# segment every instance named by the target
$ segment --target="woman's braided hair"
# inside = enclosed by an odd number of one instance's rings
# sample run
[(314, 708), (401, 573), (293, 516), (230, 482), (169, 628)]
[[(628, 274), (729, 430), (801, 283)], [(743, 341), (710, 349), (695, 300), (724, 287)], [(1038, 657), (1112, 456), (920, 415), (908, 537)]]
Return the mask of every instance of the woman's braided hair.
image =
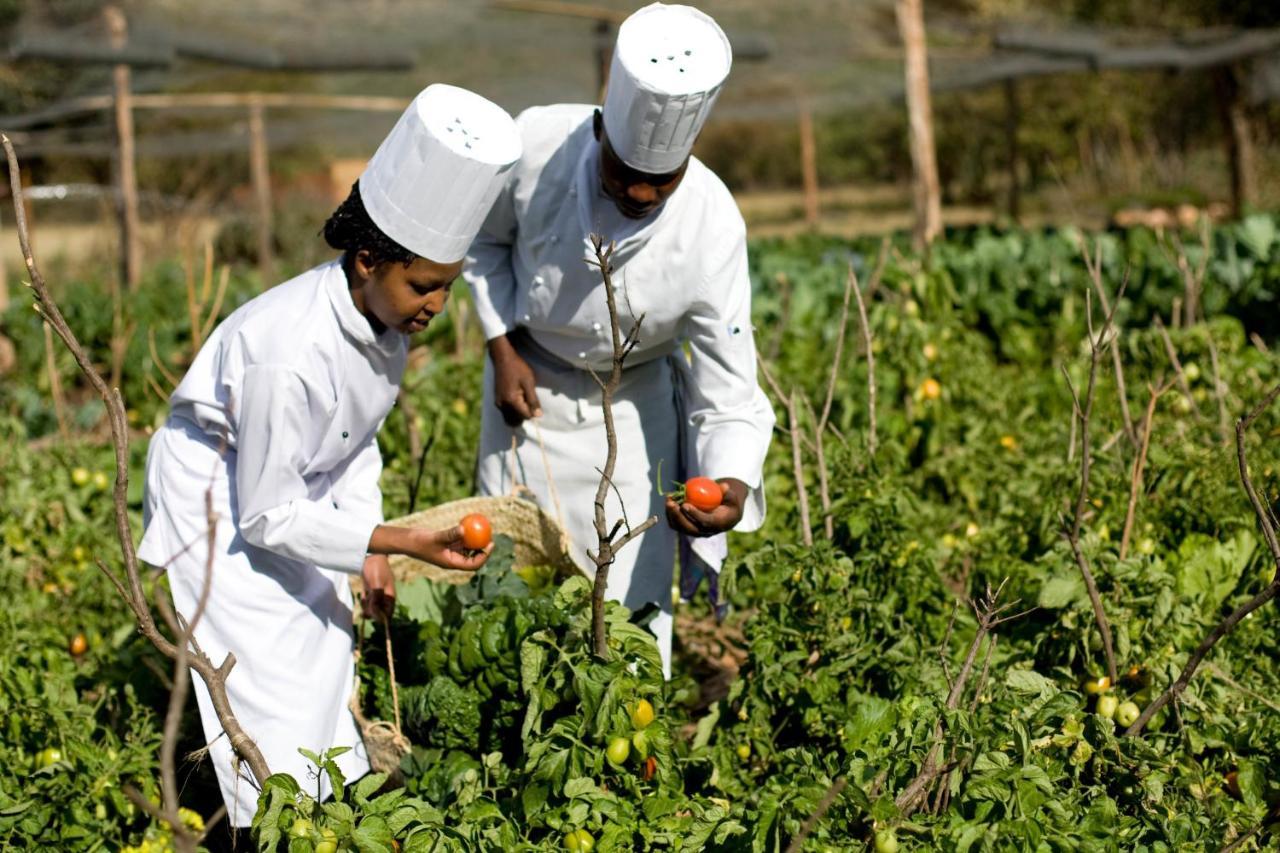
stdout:
[(329, 246), (346, 253), (350, 256), (361, 250), (367, 251), (374, 266), (390, 262), (398, 262), (407, 268), (418, 256), (390, 238), (372, 221), (362, 201), (358, 182), (353, 185), (349, 195), (326, 221), (322, 233)]

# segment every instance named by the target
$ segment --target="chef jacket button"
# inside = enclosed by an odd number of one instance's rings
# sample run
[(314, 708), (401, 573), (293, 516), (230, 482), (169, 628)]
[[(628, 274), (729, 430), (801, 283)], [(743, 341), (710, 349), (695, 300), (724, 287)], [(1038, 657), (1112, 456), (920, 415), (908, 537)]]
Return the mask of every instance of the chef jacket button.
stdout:
[(600, 333), (602, 329), (602, 325), (598, 322), (594, 322), (592, 325), (592, 329), (597, 333)]
[(581, 360), (586, 360), (586, 352), (584, 351), (578, 353), (578, 359)]
[(347, 431), (343, 431), (342, 433), (342, 437), (344, 440), (348, 438), (349, 437), (349, 433)]
[(559, 239), (558, 235), (552, 234), (549, 239), (553, 245), (558, 243)]
[(333, 508), (338, 509), (338, 504), (335, 500), (332, 504)]
[(522, 317), (522, 322), (526, 323), (526, 324), (530, 322), (531, 318), (532, 317), (528, 314), (524, 314)]
[(532, 282), (535, 287), (539, 287), (543, 285), (545, 281), (543, 277), (539, 275), (535, 275), (532, 280)]

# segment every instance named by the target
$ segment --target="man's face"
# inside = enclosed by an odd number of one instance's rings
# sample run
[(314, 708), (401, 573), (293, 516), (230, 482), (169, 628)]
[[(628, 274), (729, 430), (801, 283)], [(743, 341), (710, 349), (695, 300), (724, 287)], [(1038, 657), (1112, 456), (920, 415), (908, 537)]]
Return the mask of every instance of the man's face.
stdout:
[(385, 262), (367, 269), (367, 283), (363, 289), (362, 310), (374, 323), (375, 327), (393, 328), (408, 336), (425, 330), (431, 319), (444, 310), (452, 283), (461, 272), (462, 261), (443, 265), (419, 256), (408, 267), (398, 262)]
[(638, 171), (627, 165), (614, 151), (604, 130), (599, 111), (597, 111), (595, 122), (596, 137), (600, 143), (600, 177), (603, 190), (625, 217), (637, 220), (647, 218), (679, 187), (687, 168), (687, 157), (676, 171), (662, 174), (652, 174)]

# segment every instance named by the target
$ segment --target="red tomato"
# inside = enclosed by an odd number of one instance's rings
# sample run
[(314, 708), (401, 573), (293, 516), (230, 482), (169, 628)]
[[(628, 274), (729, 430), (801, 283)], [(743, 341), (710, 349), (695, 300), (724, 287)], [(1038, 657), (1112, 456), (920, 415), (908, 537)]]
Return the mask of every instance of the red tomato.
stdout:
[(657, 761), (655, 757), (651, 755), (645, 759), (642, 769), (642, 779), (645, 781), (650, 781), (656, 773), (657, 767)]
[(685, 500), (700, 511), (709, 512), (720, 506), (723, 499), (723, 491), (719, 484), (707, 477), (695, 477), (688, 480), (685, 485)]
[(490, 521), (483, 514), (473, 513), (462, 518), (460, 524), (462, 528), (462, 538), (464, 546), (471, 550), (483, 550), (492, 542), (492, 533)]

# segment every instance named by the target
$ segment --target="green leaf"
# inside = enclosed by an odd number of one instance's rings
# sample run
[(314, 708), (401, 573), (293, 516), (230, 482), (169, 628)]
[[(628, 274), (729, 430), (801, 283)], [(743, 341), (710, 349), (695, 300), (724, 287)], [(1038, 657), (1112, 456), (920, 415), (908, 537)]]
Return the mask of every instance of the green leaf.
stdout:
[(1241, 759), (1237, 766), (1237, 780), (1241, 794), (1241, 798), (1245, 805), (1252, 809), (1261, 805), (1263, 801), (1263, 794), (1264, 778), (1255, 762), (1247, 759)]
[(1086, 592), (1082, 578), (1077, 574), (1070, 574), (1054, 577), (1048, 580), (1041, 589), (1037, 602), (1040, 607), (1047, 609), (1060, 609), (1068, 606), (1077, 600), (1083, 598)]
[(1056, 685), (1049, 679), (1033, 670), (1015, 669), (1008, 672), (1005, 681), (1006, 685), (1014, 692), (1026, 695), (1048, 696), (1057, 691)]
[(720, 706), (717, 702), (708, 711), (696, 724), (694, 737), (691, 746), (692, 752), (706, 747), (720, 718)]
[(446, 585), (422, 577), (396, 584), (396, 606), (397, 614), (417, 623), (434, 622), (443, 624), (447, 589)]

